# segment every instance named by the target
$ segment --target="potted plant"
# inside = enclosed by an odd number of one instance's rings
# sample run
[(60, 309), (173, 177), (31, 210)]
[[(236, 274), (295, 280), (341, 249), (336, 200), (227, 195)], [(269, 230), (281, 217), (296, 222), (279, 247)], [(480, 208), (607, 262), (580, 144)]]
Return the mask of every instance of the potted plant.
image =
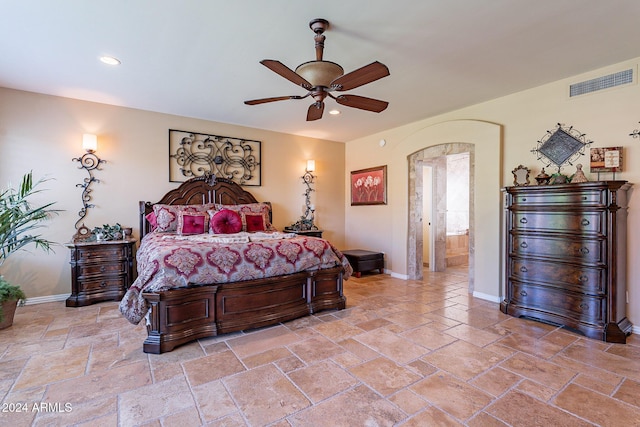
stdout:
[[(33, 182), (32, 171), (23, 176), (20, 187), (16, 190), (10, 187), (0, 192), (0, 268), (10, 255), (28, 245), (33, 244), (38, 248), (49, 251), (54, 243), (44, 238), (39, 234), (34, 234), (35, 230), (44, 227), (41, 223), (59, 211), (50, 209), (54, 203), (48, 203), (42, 206), (34, 208), (29, 202), (29, 197), (41, 191), (36, 188), (46, 179)], [(18, 301), (26, 299), (24, 292), (18, 286), (9, 284), (0, 274), (0, 329), (12, 326), (13, 318)]]

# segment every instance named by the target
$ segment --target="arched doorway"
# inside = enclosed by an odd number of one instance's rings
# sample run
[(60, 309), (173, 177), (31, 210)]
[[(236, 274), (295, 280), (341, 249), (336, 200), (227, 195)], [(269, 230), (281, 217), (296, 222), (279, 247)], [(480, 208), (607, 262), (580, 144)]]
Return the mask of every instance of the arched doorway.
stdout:
[[(474, 242), (475, 238), (473, 193), (475, 193), (475, 144), (461, 143), (446, 143), (425, 148), (408, 156), (409, 197), (408, 202), (408, 245), (407, 250), (409, 262), (407, 268), (409, 279), (422, 279), (423, 259), (423, 248), (425, 244), (423, 230), (425, 225), (423, 220), (425, 216), (423, 198), (425, 193), (423, 175), (423, 166), (430, 166), (432, 170), (433, 189), (432, 194), (432, 202), (435, 207), (431, 230), (434, 235), (435, 247), (434, 247), (436, 267), (432, 269), (438, 271), (446, 268), (446, 213), (447, 209), (446, 194), (446, 156), (464, 153), (469, 153), (469, 270), (473, 271), (475, 260)], [(473, 275), (469, 275), (469, 291), (473, 293)]]

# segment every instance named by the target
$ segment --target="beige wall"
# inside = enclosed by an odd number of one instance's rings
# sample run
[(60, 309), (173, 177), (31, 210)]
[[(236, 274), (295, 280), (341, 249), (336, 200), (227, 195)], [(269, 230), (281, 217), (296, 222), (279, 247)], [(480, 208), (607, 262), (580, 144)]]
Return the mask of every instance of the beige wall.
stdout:
[[(476, 145), (476, 178), (483, 180), (476, 183), (475, 203), (484, 203), (480, 208), (476, 205), (476, 224), (483, 217), (477, 230), (475, 246), (476, 260), (475, 293), (490, 299), (499, 300), (502, 294), (499, 267), (501, 263), (502, 237), (500, 188), (513, 182), (511, 170), (520, 164), (531, 168), (534, 176), (539, 173), (543, 165), (531, 151), (548, 130), (553, 130), (557, 123), (573, 126), (593, 142), (593, 147), (624, 146), (624, 171), (616, 175), (616, 179), (625, 179), (640, 186), (640, 140), (629, 137), (629, 133), (638, 128), (640, 119), (640, 87), (636, 84), (601, 91), (569, 99), (568, 85), (633, 67), (637, 74), (637, 64), (640, 59), (636, 59), (487, 102), (348, 142), (346, 156), (347, 174), (352, 170), (387, 164), (389, 173), (389, 204), (385, 206), (350, 206), (346, 200), (346, 246), (381, 250), (386, 253), (387, 266), (395, 275), (402, 276), (407, 272), (407, 213), (408, 184), (406, 155), (423, 148), (446, 141), (461, 142), (473, 142), (468, 140), (456, 140), (467, 136), (460, 134), (460, 125), (470, 121), (488, 124), (477, 128), (490, 132), (492, 124), (499, 128), (498, 152), (490, 158), (486, 157), (487, 147)], [(629, 293), (628, 318), (640, 326), (640, 263), (634, 261), (640, 259), (640, 198), (633, 194), (639, 190), (633, 189), (630, 198), (627, 272)], [(488, 182), (484, 174), (498, 172), (498, 179)], [(588, 157), (582, 157), (584, 169), (589, 177)], [(562, 171), (570, 175), (575, 171), (575, 167), (569, 166)], [(388, 142), (382, 149), (377, 143), (383, 138)], [(436, 136), (435, 128), (441, 128), (445, 134)], [(348, 196), (348, 181), (344, 186)], [(448, 130), (442, 126), (449, 123)]]
[[(81, 189), (76, 187), (87, 175), (72, 158), (82, 155), (81, 140), (83, 132), (98, 134), (98, 156), (107, 161), (95, 175), (101, 182), (93, 185), (93, 201), (96, 205), (84, 219), (88, 227), (117, 222), (133, 228), (137, 236), (139, 200), (156, 201), (168, 190), (179, 185), (168, 181), (168, 128), (252, 139), (262, 141), (262, 187), (245, 187), (261, 201), (272, 201), (274, 210), (274, 226), (281, 228), (296, 221), (302, 213), (305, 187), (301, 179), (308, 159), (315, 159), (317, 178), (311, 198), (316, 208), (316, 223), (326, 231), (324, 235), (339, 247), (344, 245), (344, 211), (345, 147), (343, 143), (308, 138), (208, 121), (111, 106), (0, 88), (0, 187), (5, 189), (8, 182), (17, 184), (24, 173), (32, 169), (36, 178), (46, 176), (54, 178), (43, 186), (47, 191), (32, 200), (37, 204), (54, 200), (62, 213), (49, 223), (43, 234), (47, 238), (60, 243), (68, 242), (75, 231), (74, 225), (81, 207)], [(0, 271), (11, 282), (21, 284), (29, 298), (66, 294), (70, 292), (69, 250), (60, 245), (53, 254), (32, 250), (11, 256)]]

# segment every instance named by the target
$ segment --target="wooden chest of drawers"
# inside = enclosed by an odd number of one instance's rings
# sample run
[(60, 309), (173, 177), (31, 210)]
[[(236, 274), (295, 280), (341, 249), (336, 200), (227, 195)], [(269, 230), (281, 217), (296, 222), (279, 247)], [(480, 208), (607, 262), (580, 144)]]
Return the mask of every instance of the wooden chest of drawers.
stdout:
[(71, 267), (72, 289), (71, 295), (66, 301), (66, 307), (79, 307), (102, 301), (122, 299), (126, 291), (135, 279), (135, 269), (134, 264), (136, 239), (96, 242), (82, 242), (70, 243), (66, 245), (71, 251)]
[(627, 295), (626, 282), (627, 190), (632, 186), (625, 181), (606, 181), (560, 185), (509, 187), (505, 189), (506, 257), (506, 279), (505, 296), (500, 310), (511, 315), (528, 317), (558, 325), (580, 332), (589, 337), (609, 342), (625, 343), (632, 326), (626, 316)]

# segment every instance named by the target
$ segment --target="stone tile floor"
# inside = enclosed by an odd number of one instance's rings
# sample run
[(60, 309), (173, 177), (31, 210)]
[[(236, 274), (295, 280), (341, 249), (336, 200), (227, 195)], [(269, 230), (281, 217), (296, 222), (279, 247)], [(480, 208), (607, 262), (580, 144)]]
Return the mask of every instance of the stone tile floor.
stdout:
[(13, 327), (0, 332), (0, 426), (58, 426), (80, 425), (103, 426), (343, 426), (640, 426), (640, 339), (633, 334), (626, 345), (602, 343), (543, 323), (503, 315), (496, 304), (468, 296), (465, 266), (448, 269), (446, 273), (426, 273), (424, 281), (402, 281), (386, 275), (366, 275), (346, 281), (347, 310), (330, 311), (267, 328), (200, 340), (159, 356), (142, 353), (145, 327), (131, 325), (121, 317), (114, 301), (80, 308), (66, 308), (63, 302), (19, 307)]

